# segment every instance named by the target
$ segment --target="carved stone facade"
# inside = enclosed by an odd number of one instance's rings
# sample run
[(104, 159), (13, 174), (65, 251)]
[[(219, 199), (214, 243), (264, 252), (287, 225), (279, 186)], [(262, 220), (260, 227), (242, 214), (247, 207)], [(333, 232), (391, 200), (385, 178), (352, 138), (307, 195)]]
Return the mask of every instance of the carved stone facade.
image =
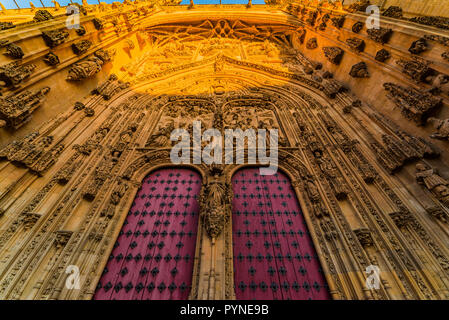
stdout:
[[(387, 10), (380, 30), (367, 29), (360, 18), (367, 3), (351, 7), (330, 3), (315, 9), (308, 1), (295, 1), (284, 6), (275, 1), (269, 6), (234, 5), (210, 6), (154, 6), (137, 2), (89, 5), (78, 29), (63, 30), (66, 18), (54, 9), (34, 11), (25, 24), (0, 25), (2, 46), (0, 114), (0, 299), (91, 299), (141, 184), (148, 174), (164, 167), (188, 167), (201, 175), (198, 227), (190, 299), (235, 299), (233, 243), (233, 175), (244, 166), (265, 166), (259, 161), (247, 165), (198, 163), (192, 151), (189, 164), (173, 164), (170, 158), (172, 130), (181, 128), (192, 134), (194, 121), (200, 120), (204, 130), (214, 127), (223, 134), (226, 129), (277, 129), (279, 133), (279, 168), (290, 180), (327, 283), (331, 299), (449, 299), (449, 207), (448, 88), (444, 80), (449, 72), (442, 55), (448, 51), (445, 29), (436, 29), (441, 39), (403, 18), (398, 9)], [(374, 264), (381, 269), (380, 290), (365, 289), (366, 268)], [(81, 272), (80, 290), (68, 290), (65, 285), (67, 267), (75, 265)], [(397, 34), (403, 40), (394, 44), (389, 39)], [(24, 37), (13, 37), (19, 31)]]

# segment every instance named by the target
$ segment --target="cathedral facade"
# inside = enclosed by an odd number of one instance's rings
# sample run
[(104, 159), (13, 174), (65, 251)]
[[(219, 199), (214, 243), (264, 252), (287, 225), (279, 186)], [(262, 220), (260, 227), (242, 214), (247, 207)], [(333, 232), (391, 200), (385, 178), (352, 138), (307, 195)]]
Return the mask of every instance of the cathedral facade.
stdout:
[[(335, 299), (362, 300), (449, 299), (449, 5), (420, 7), (411, 1), (359, 1), (349, 4), (336, 1), (270, 1), (265, 5), (203, 5), (137, 0), (133, 2), (62, 7), (55, 0), (52, 8), (4, 9), (0, 13), (0, 264), (0, 299), (100, 299), (230, 299)], [(194, 121), (201, 121), (203, 131), (211, 127), (223, 133), (228, 129), (276, 129), (278, 133), (278, 172), (261, 176), (262, 163), (234, 164), (191, 161), (181, 164), (173, 164), (171, 132), (176, 129), (193, 130)]]

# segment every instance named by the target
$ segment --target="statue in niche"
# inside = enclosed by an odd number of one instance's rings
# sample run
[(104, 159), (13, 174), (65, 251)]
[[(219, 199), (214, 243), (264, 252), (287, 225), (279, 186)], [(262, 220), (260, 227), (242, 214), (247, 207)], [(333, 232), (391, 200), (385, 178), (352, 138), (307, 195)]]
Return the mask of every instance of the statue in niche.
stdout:
[(157, 130), (157, 132), (152, 135), (149, 139), (147, 143), (147, 146), (156, 147), (166, 147), (171, 145), (170, 137), (171, 133), (175, 128), (173, 119), (172, 121), (171, 119), (165, 126), (160, 125)]
[(449, 207), (449, 182), (447, 181), (437, 174), (437, 171), (430, 167), (419, 162), (416, 166), (416, 179), (418, 183), (425, 186), (428, 190), (434, 194), (436, 198), (446, 206)]
[(232, 193), (231, 189), (228, 184), (221, 179), (221, 169), (213, 166), (210, 171), (213, 176), (206, 186), (205, 184), (201, 191), (199, 202), (200, 204), (200, 216), (204, 223), (206, 231), (213, 241), (219, 236), (223, 229), (226, 221), (227, 220), (231, 209)]

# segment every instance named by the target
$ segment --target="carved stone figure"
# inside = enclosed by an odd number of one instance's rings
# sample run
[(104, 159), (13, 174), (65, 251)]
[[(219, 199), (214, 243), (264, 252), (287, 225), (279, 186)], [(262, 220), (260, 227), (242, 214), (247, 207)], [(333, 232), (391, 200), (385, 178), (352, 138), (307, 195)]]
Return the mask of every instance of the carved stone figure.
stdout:
[(316, 161), (323, 174), (326, 176), (334, 191), (335, 196), (338, 200), (342, 200), (346, 199), (348, 193), (348, 189), (338, 170), (333, 163), (329, 156), (319, 152), (315, 151), (314, 153)]
[(15, 95), (12, 95), (4, 98), (0, 98), (0, 118), (6, 121), (8, 125), (16, 129), (23, 125), (32, 118), (32, 112), (39, 107), (42, 103), (46, 94), (50, 91), (50, 87), (45, 87), (42, 89), (34, 92), (29, 90), (24, 91)]
[(372, 238), (370, 230), (366, 228), (361, 228), (354, 230), (354, 232), (358, 239), (360, 243), (363, 247), (366, 247), (373, 246), (374, 243)]
[(12, 62), (7, 64), (0, 67), (0, 81), (4, 82), (6, 86), (16, 86), (20, 84), (32, 74), (36, 67), (36, 65), (32, 64), (24, 65), (20, 65), (19, 62)]
[(212, 180), (207, 184), (203, 186), (201, 192), (199, 200), (200, 206), (200, 217), (202, 218), (206, 231), (213, 241), (220, 235), (229, 216), (231, 208), (229, 199), (232, 192), (227, 184), (219, 180), (218, 174), (215, 174)]
[(384, 88), (390, 93), (386, 96), (391, 99), (401, 110), (404, 116), (414, 121), (420, 125), (424, 124), (430, 113), (440, 107), (442, 100), (428, 93), (421, 92), (412, 88), (405, 88), (399, 85), (392, 83), (384, 83)]
[(22, 59), (24, 55), (24, 53), (21, 47), (13, 43), (10, 43), (6, 45), (6, 51), (4, 54), (9, 56), (15, 59)]
[(172, 132), (175, 128), (174, 123), (173, 121), (170, 121), (167, 125), (163, 126), (161, 125), (158, 129), (156, 133), (155, 133), (148, 139), (147, 146), (156, 147), (166, 147), (171, 145), (170, 136)]
[(429, 191), (433, 193), (437, 199), (447, 207), (449, 208), (449, 182), (447, 181), (437, 174), (436, 170), (435, 170), (428, 166), (419, 162), (416, 166), (416, 179), (418, 183), (426, 187)]
[(423, 81), (425, 81), (428, 76), (432, 74), (432, 70), (429, 67), (429, 63), (423, 60), (419, 60), (415, 58), (416, 59), (410, 60), (399, 60), (395, 63), (402, 67), (402, 72), (406, 74), (412, 79), (418, 82)]
[(438, 131), (430, 136), (433, 137), (431, 138), (445, 140), (449, 140), (449, 119), (447, 119), (443, 120), (432, 117), (430, 117), (427, 121), (433, 125), (433, 127)]
[(112, 74), (113, 75), (110, 75), (108, 79), (95, 89), (92, 92), (92, 94), (97, 94), (103, 96), (104, 100), (108, 100), (117, 93), (124, 89), (128, 88), (129, 87), (129, 83), (124, 83), (118, 79), (116, 75)]
[(77, 81), (94, 76), (96, 73), (100, 72), (103, 64), (102, 60), (94, 56), (92, 56), (84, 60), (73, 65), (69, 71), (68, 75), (67, 80), (72, 80)]

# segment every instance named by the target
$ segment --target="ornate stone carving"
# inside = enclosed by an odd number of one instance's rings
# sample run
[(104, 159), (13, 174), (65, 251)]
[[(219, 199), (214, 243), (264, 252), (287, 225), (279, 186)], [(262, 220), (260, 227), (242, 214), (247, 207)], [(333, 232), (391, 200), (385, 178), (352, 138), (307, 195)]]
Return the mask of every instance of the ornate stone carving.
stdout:
[(318, 12), (316, 11), (309, 11), (308, 16), (306, 20), (306, 23), (311, 26), (313, 27), (315, 24), (316, 18), (317, 20)]
[(24, 229), (27, 230), (31, 229), (39, 219), (41, 216), (40, 214), (31, 212), (26, 212), (28, 213), (23, 213), (23, 221)]
[(12, 62), (7, 64), (0, 67), (0, 81), (4, 82), (6, 86), (16, 86), (20, 84), (32, 74), (36, 67), (36, 65), (32, 64), (24, 65), (20, 65), (19, 62)]
[(72, 231), (60, 230), (56, 232), (55, 242), (54, 243), (57, 248), (61, 248), (65, 246), (67, 244), (73, 233)]
[(341, 48), (337, 47), (323, 47), (323, 51), (326, 58), (332, 63), (337, 65), (340, 64), (341, 60), (343, 56), (344, 52)]
[(325, 82), (323, 92), (329, 97), (333, 99), (334, 98), (336, 97), (337, 93), (339, 93), (343, 92), (347, 90), (345, 86), (340, 82), (334, 79), (329, 79)]
[(98, 18), (94, 18), (92, 21), (94, 25), (95, 29), (100, 30), (104, 28), (104, 24), (102, 20)]
[(36, 174), (40, 176), (41, 176), (57, 161), (60, 155), (64, 149), (64, 145), (60, 145), (56, 146), (51, 150), (47, 152), (34, 164), (29, 168)]
[(443, 120), (432, 117), (430, 117), (427, 121), (433, 125), (433, 127), (438, 131), (431, 135), (431, 138), (445, 140), (449, 140), (449, 119), (447, 119)]
[(9, 56), (15, 59), (22, 59), (24, 55), (24, 53), (21, 47), (13, 43), (10, 43), (6, 45), (6, 51), (4, 54)]
[(63, 28), (56, 30), (44, 31), (42, 32), (42, 36), (46, 44), (51, 48), (53, 48), (62, 43), (68, 38), (69, 34), (64, 28)]
[(59, 184), (63, 185), (69, 182), (77, 168), (79, 167), (81, 163), (80, 162), (76, 162), (72, 163), (73, 162), (67, 162), (58, 172), (55, 176), (55, 179)]
[(413, 219), (411, 218), (410, 213), (411, 212), (405, 211), (397, 211), (389, 214), (389, 215), (398, 228), (402, 228), (406, 226), (410, 223), (411, 223)]
[(11, 22), (0, 22), (0, 30), (5, 30), (17, 27)]
[(390, 93), (387, 95), (400, 109), (405, 117), (414, 121), (420, 125), (424, 124), (429, 115), (434, 111), (441, 106), (442, 99), (437, 98), (430, 94), (422, 92), (412, 88), (405, 88), (393, 83), (384, 83), (384, 88)]
[(20, 127), (30, 120), (32, 115), (33, 111), (39, 107), (42, 103), (46, 94), (50, 91), (50, 87), (46, 87), (40, 90), (34, 91), (26, 90), (20, 93), (3, 98), (0, 98), (0, 118), (7, 122), (8, 126), (12, 127), (16, 129)]
[(449, 61), (449, 51), (442, 53), (442, 57), (446, 60)]
[(420, 60), (416, 58), (412, 60), (399, 60), (395, 63), (402, 67), (402, 72), (407, 75), (412, 79), (418, 82), (427, 80), (425, 79), (432, 74), (432, 70), (428, 67), (429, 63), (424, 60)]
[(372, 238), (370, 230), (366, 228), (360, 228), (355, 230), (354, 231), (354, 232), (357, 238), (362, 246), (365, 247), (373, 246), (374, 242)]
[(49, 52), (49, 53), (45, 55), (44, 59), (43, 59), (46, 64), (50, 66), (54, 66), (60, 63), (59, 57), (55, 54), (51, 52)]
[(113, 54), (112, 54), (108, 51), (101, 49), (99, 50), (97, 50), (94, 54), (94, 56), (100, 59), (105, 63), (111, 61), (113, 57)]
[(443, 204), (449, 209), (449, 182), (447, 181), (437, 174), (436, 170), (432, 169), (431, 167), (421, 163), (416, 164), (416, 179), (419, 184), (424, 186)]
[(346, 40), (347, 44), (351, 47), (350, 48), (358, 52), (363, 52), (365, 48), (365, 44), (364, 40), (357, 38), (350, 38)]
[(129, 87), (129, 83), (125, 83), (119, 80), (115, 74), (111, 74), (108, 79), (95, 89), (92, 92), (92, 94), (96, 94), (100, 95), (106, 100), (108, 100), (113, 96), (122, 90), (127, 88)]
[(449, 18), (445, 17), (435, 16), (422, 16), (420, 17), (415, 17), (410, 19), (411, 22), (413, 22), (421, 24), (430, 26), (434, 26), (438, 28), (449, 30)]
[(377, 61), (384, 62), (390, 58), (391, 56), (390, 52), (384, 49), (380, 49), (382, 50), (377, 51), (375, 58)]
[(91, 47), (92, 43), (91, 41), (87, 40), (82, 40), (71, 44), (72, 49), (75, 54), (80, 55), (84, 53)]
[(86, 34), (86, 29), (81, 25), (80, 24), (79, 28), (78, 28), (75, 30), (78, 36), (82, 36)]
[(412, 44), (408, 50), (410, 53), (415, 54), (419, 54), (427, 50), (427, 43), (425, 39), (424, 38), (420, 38), (412, 43)]
[[(318, 150), (313, 151), (315, 158), (317, 164), (321, 171), (327, 179), (333, 190), (336, 198), (339, 200), (343, 200), (347, 198), (347, 195), (349, 191), (347, 186), (344, 180), (333, 162), (328, 155)], [(312, 150), (316, 148), (311, 147)], [(309, 145), (310, 148), (310, 142)]]
[(69, 71), (67, 79), (68, 80), (78, 81), (87, 78), (94, 76), (96, 73), (100, 72), (103, 64), (102, 60), (94, 56), (90, 56), (90, 57), (84, 60), (73, 65)]
[(171, 145), (170, 136), (172, 131), (175, 129), (173, 121), (169, 121), (165, 126), (161, 124), (156, 132), (157, 133), (152, 134), (148, 140), (146, 144), (147, 147), (166, 147)]
[(352, 66), (351, 71), (350, 69), (349, 75), (354, 78), (367, 78), (370, 76), (368, 70), (367, 71), (367, 66), (365, 62), (361, 62)]
[(392, 30), (391, 29), (383, 28), (382, 27), (378, 29), (373, 28), (369, 29), (367, 29), (367, 33), (370, 39), (383, 44), (388, 42), (392, 34)]
[(350, 5), (345, 8), (346, 11), (351, 12), (356, 12), (358, 11), (365, 12), (367, 8), (370, 4), (370, 1), (368, 0), (360, 0), (350, 4)]
[(118, 205), (121, 199), (125, 194), (128, 189), (128, 184), (124, 181), (119, 181), (117, 185), (113, 190), (111, 194), (110, 202), (115, 205)]
[(306, 46), (306, 48), (309, 49), (314, 49), (318, 47), (317, 39), (315, 38), (311, 38), (307, 41)]
[(84, 108), (84, 112), (87, 118), (88, 117), (92, 117), (96, 114), (95, 113), (94, 109), (90, 108)]
[(357, 23), (354, 23), (352, 27), (352, 31), (355, 33), (358, 33), (363, 29), (364, 23), (360, 22), (355, 22)]
[(389, 17), (393, 18), (400, 19), (403, 17), (403, 12), (401, 7), (397, 6), (389, 6), (382, 14), (382, 16)]
[(33, 19), (34, 22), (41, 22), (49, 20), (54, 19), (53, 15), (48, 11), (46, 10), (37, 10)]
[(439, 206), (437, 205), (435, 206), (427, 207), (426, 210), (429, 215), (439, 220), (444, 223), (448, 223), (449, 219), (449, 218), (448, 214)]
[(232, 191), (231, 187), (220, 179), (220, 169), (214, 171), (212, 167), (211, 174), (211, 181), (202, 187), (199, 200), (200, 208), (200, 215), (207, 233), (214, 241), (221, 233), (225, 225), (226, 221), (228, 221), (231, 211)]
[(345, 16), (339, 16), (335, 17), (332, 17), (331, 19), (333, 27), (334, 26), (339, 29), (341, 29), (343, 27), (345, 20)]
[(103, 157), (103, 159), (95, 170), (94, 174), (86, 188), (83, 194), (83, 198), (89, 201), (93, 201), (97, 194), (99, 190), (103, 185), (106, 180), (111, 177), (111, 173), (113, 168), (117, 164), (118, 160), (117, 158), (109, 155)]

